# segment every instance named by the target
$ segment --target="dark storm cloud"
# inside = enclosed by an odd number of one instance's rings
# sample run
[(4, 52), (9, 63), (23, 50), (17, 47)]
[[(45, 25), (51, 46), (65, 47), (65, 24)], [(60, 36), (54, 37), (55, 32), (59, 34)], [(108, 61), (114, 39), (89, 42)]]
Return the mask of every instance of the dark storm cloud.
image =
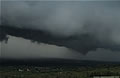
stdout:
[[(20, 36), (24, 38), (30, 39), (34, 41), (43, 42), (67, 47), (78, 51), (81, 52), (85, 53), (92, 50), (96, 50), (96, 48), (105, 48), (113, 50), (120, 50), (119, 46), (120, 44), (120, 8), (120, 2), (118, 1), (112, 1), (114, 2), (108, 1), (102, 1), (96, 2), (98, 1), (93, 1), (87, 2), (89, 1), (68, 2), (62, 1), (64, 2), (55, 2), (49, 1), (51, 2), (37, 1), (32, 2), (24, 1), (2, 1), (2, 25), (8, 25), (16, 27), (21, 28), (24, 30), (19, 31), (18, 33), (16, 29), (4, 30), (9, 34), (11, 34), (15, 36)], [(38, 32), (37, 33), (33, 32), (30, 34), (30, 30), (26, 31), (22, 28), (38, 30), (45, 32), (50, 33), (49, 35), (43, 34), (42, 34)], [(22, 34), (19, 34), (22, 32), (27, 34), (26, 36)], [(13, 32), (15, 33), (10, 33)]]

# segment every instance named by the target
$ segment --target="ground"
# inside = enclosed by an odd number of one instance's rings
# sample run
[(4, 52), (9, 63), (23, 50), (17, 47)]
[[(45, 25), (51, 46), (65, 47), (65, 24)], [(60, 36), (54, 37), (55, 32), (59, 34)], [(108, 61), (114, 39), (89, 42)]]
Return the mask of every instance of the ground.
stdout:
[(21, 65), (19, 66), (1, 66), (0, 69), (0, 76), (1, 76), (0, 78), (93, 78), (93, 76), (105, 76), (109, 75), (108, 76), (112, 75), (113, 76), (115, 75), (120, 76), (120, 65), (111, 65), (111, 66), (106, 65), (92, 66), (94, 67), (90, 66), (49, 66), (51, 67), (47, 66), (48, 67), (32, 66)]

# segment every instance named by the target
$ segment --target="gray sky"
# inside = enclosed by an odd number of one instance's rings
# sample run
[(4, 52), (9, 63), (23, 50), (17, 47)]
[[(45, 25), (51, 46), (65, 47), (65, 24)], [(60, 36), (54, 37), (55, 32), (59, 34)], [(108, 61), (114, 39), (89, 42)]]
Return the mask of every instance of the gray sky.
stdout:
[(72, 59), (86, 60), (90, 60), (105, 61), (120, 61), (120, 52), (112, 52), (111, 50), (107, 49), (102, 49), (100, 48), (95, 51), (91, 51), (89, 52), (85, 55), (83, 55), (77, 52), (73, 51), (72, 51), (69, 49), (64, 47), (60, 47), (55, 45), (51, 45), (42, 43), (41, 44), (35, 43), (33, 43), (29, 40), (24, 39), (22, 38), (11, 36), (9, 36), (9, 39), (7, 43), (3, 42), (0, 42), (1, 43), (3, 44), (1, 46), (0, 44), (2, 51), (3, 52), (0, 52), (2, 54), (1, 57), (8, 58), (19, 58), (17, 59), (24, 58), (57, 58)]
[[(94, 36), (96, 40), (104, 44), (104, 42), (108, 42), (111, 46), (112, 44), (116, 45), (120, 45), (120, 1), (110, 1), (106, 0), (102, 1), (98, 0), (90, 1), (70, 1), (57, 1), (59, 0), (53, 1), (25, 1), (15, 0), (13, 1), (2, 1), (1, 4), (1, 15), (2, 19), (0, 21), (2, 20), (2, 24), (6, 24), (11, 25), (15, 27), (21, 28), (36, 29), (48, 32), (53, 36), (60, 36), (64, 37), (75, 36), (77, 35), (79, 37), (84, 34), (86, 34)], [(32, 43), (28, 40), (21, 39), (13, 37), (10, 37), (7, 44), (2, 44), (3, 54), (4, 57), (20, 57), (50, 57), (67, 58), (82, 59), (101, 60), (105, 60), (103, 59), (104, 57), (106, 61), (120, 61), (119, 58), (120, 52), (118, 51), (112, 51), (111, 49), (107, 49), (107, 51), (105, 48), (101, 49), (97, 49), (96, 51), (89, 51), (87, 55), (85, 56), (84, 56), (79, 53), (72, 51), (64, 46), (63, 47), (59, 47), (56, 45), (44, 44), (43, 42), (41, 45), (34, 43)], [(78, 45), (77, 40), (74, 40), (71, 44), (76, 44), (77, 47)], [(88, 46), (90, 42), (86, 42), (85, 46)], [(106, 43), (105, 46), (106, 48)]]
[[(98, 39), (103, 41), (103, 40), (107, 39), (107, 38), (116, 43), (120, 43), (120, 35), (119, 37), (120, 30), (119, 32), (120, 26), (120, 12), (119, 7), (120, 9), (120, 3), (119, 1), (115, 2), (107, 1), (95, 1), (97, 2), (92, 1), (88, 2), (89, 1), (71, 2), (67, 1), (67, 2), (62, 1), (58, 2), (52, 2), (42, 1), (34, 2), (34, 3), (30, 1), (31, 2), (19, 1), (2, 1), (2, 18), (6, 20), (7, 21), (9, 25), (13, 25), (19, 27), (37, 29), (43, 30), (49, 32), (54, 35), (56, 35), (69, 36), (78, 34), (79, 35), (86, 33), (92, 34), (96, 36)], [(109, 30), (110, 32), (107, 31)]]
[(1, 53), (1, 57), (8, 58), (61, 58), (76, 59), (82, 59), (79, 57), (83, 57), (81, 56), (83, 55), (77, 52), (73, 52), (70, 50), (64, 47), (59, 47), (55, 45), (51, 45), (42, 43), (38, 44), (37, 43), (33, 43), (29, 40), (26, 40), (22, 38), (12, 37), (14, 36), (9, 36), (9, 39), (7, 43), (3, 42), (5, 41), (1, 42), (0, 41), (1, 45), (0, 44), (2, 51), (0, 53)]
[[(36, 1), (120, 1), (118, 0), (33, 0)], [(0, 0), (3, 1), (34, 1), (32, 0)]]

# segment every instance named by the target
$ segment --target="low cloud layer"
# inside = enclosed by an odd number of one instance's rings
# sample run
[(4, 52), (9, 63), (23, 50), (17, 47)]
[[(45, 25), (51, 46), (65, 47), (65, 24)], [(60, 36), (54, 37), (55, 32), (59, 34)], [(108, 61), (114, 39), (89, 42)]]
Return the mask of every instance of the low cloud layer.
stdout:
[(23, 59), (30, 58), (39, 58), (37, 59), (42, 58), (57, 58), (72, 59), (81, 59), (82, 55), (81, 54), (77, 52), (73, 52), (68, 49), (64, 47), (60, 47), (55, 45), (44, 44), (44, 43), (39, 44), (35, 43), (31, 43), (31, 42), (32, 41), (28, 40), (22, 38), (10, 36), (8, 36), (9, 38), (7, 45), (5, 42), (0, 42), (1, 45), (2, 43), (2, 47), (0, 44), (0, 50), (3, 50), (1, 51), (3, 52), (0, 51), (0, 56), (1, 54), (0, 58), (14, 58), (21, 59), (25, 58)]
[(52, 2), (36, 1), (32, 2), (18, 1), (2, 1), (2, 16), (3, 22), (17, 27), (39, 29), (45, 31), (47, 31), (54, 35), (70, 36), (73, 35), (80, 35), (86, 33), (91, 35), (95, 35), (99, 40), (104, 41), (105, 39), (109, 39), (115, 42), (116, 43), (120, 43), (120, 31), (119, 33), (120, 25), (120, 9), (119, 11), (120, 5), (119, 7), (120, 2), (106, 2), (102, 1), (98, 2), (91, 1), (91, 2), (86, 1), (74, 2)]
[[(102, 45), (103, 46), (99, 48), (109, 48), (109, 49), (113, 48), (117, 46), (119, 49), (120, 41), (120, 2), (118, 1), (80, 1), (76, 2), (76, 1), (71, 2), (67, 1), (23, 1), (19, 1), (15, 0), (17, 1), (2, 1), (1, 11), (1, 15), (2, 19), (1, 18), (2, 24), (3, 25), (12, 26), (20, 28), (24, 28), (44, 31), (45, 32), (49, 32), (51, 35), (56, 37), (57, 36), (64, 37), (66, 38), (72, 36), (77, 37), (77, 39), (69, 41), (63, 42), (66, 43), (62, 45), (66, 46), (69, 47), (69, 46), (75, 49), (78, 49), (80, 46), (82, 49), (97, 48)], [(86, 34), (91, 37), (83, 37), (84, 34)], [(97, 40), (97, 44), (96, 42)]]
[[(38, 58), (36, 59), (45, 58), (57, 58), (72, 59), (87, 60), (105, 61), (118, 61), (119, 63), (120, 59), (120, 52), (116, 51), (114, 51), (114, 52), (108, 49), (100, 48), (99, 48), (95, 51), (89, 51), (85, 56), (80, 53), (73, 51), (71, 51), (71, 50), (67, 48), (54, 45), (52, 45), (41, 43), (42, 44), (33, 43), (29, 40), (24, 39), (19, 37), (10, 36), (8, 35), (9, 38), (7, 44), (4, 42), (0, 42), (0, 44), (2, 44), (2, 46), (0, 45), (0, 54), (1, 54), (0, 58), (8, 58), (23, 59), (27, 59), (25, 58), (29, 59), (30, 58), (34, 59)], [(1, 53), (1, 49), (2, 47), (2, 52)]]
[(116, 51), (114, 51), (114, 52), (108, 49), (100, 48), (99, 48), (95, 51), (90, 51), (87, 55), (82, 58), (82, 59), (86, 60), (90, 60), (103, 61), (120, 61), (119, 55), (120, 57), (120, 52)]

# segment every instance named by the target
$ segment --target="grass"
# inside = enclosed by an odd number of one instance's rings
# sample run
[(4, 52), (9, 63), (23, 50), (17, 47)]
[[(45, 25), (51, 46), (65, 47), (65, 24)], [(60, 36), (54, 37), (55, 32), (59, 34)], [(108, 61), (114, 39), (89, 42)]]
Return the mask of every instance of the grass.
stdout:
[[(36, 66), (38, 67), (34, 66), (1, 66), (0, 69), (0, 76), (1, 76), (0, 78), (92, 78), (92, 76), (96, 76), (105, 75), (105, 76), (109, 75), (113, 75), (113, 76), (115, 75), (120, 76), (120, 67), (119, 65), (115, 66), (113, 65), (109, 66), (101, 65), (102, 66), (90, 67), (91, 66), (86, 67), (82, 66), (72, 67), (66, 67), (62, 66), (56, 67), (42, 67)], [(19, 71), (20, 68), (23, 71)], [(29, 69), (29, 71), (26, 70)]]

